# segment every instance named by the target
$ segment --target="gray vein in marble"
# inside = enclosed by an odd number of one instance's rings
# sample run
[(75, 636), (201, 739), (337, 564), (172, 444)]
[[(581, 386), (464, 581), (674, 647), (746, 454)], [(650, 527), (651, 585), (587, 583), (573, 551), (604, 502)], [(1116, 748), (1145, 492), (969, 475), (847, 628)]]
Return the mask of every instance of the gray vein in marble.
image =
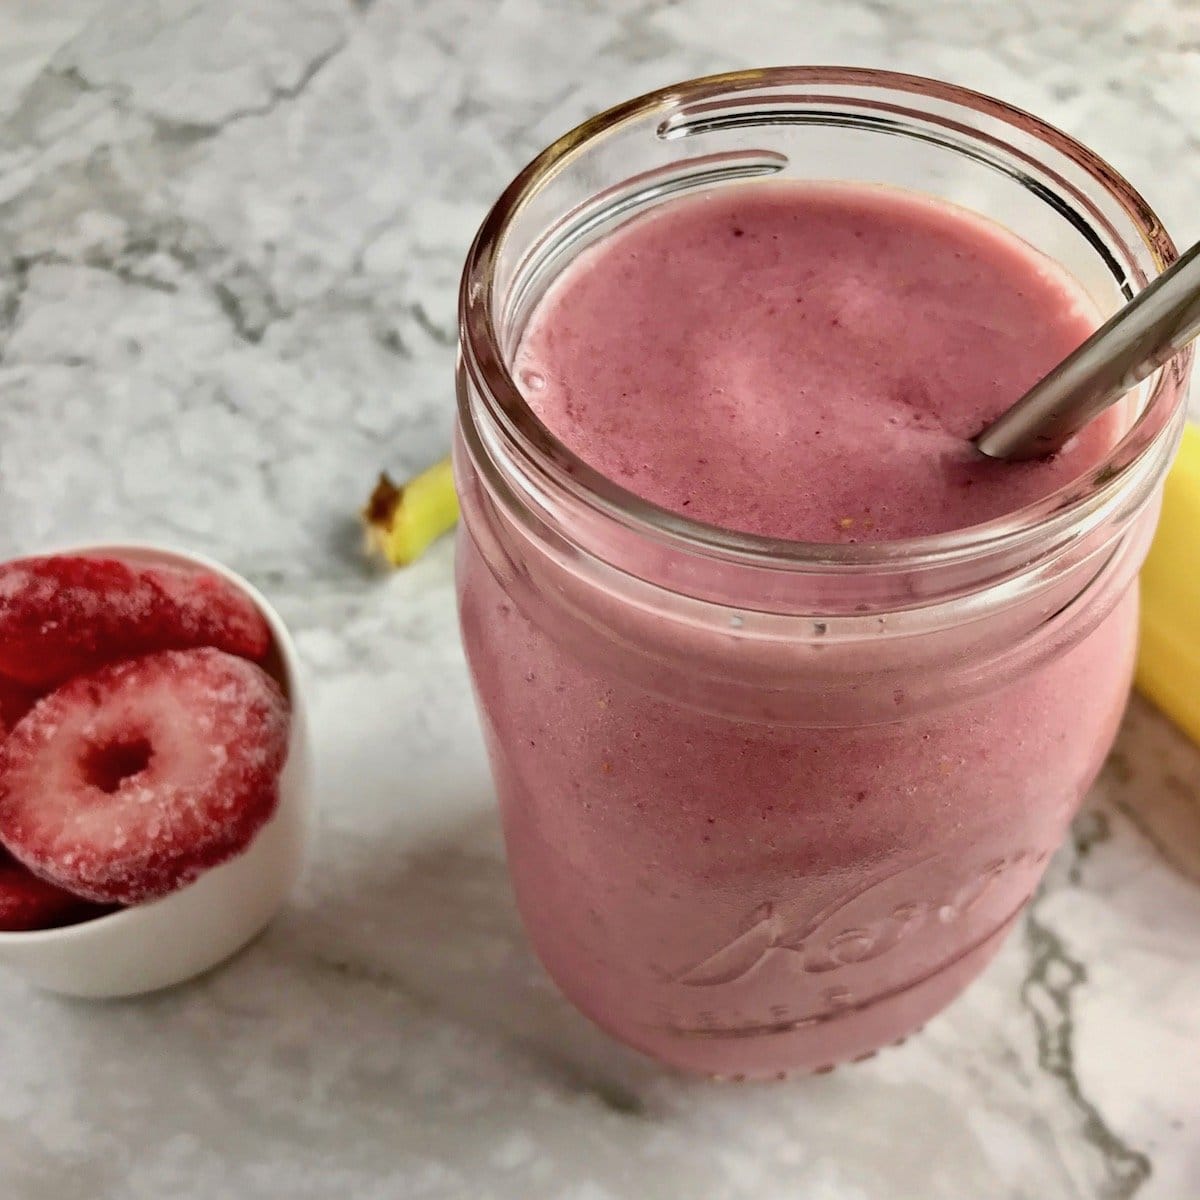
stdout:
[(272, 84), (265, 99), (259, 103), (231, 109), (216, 120), (202, 121), (174, 118), (140, 109), (133, 100), (131, 89), (118, 84), (91, 82), (77, 65), (47, 66), (42, 73), (47, 81), (59, 80), (82, 92), (110, 96), (119, 112), (148, 121), (163, 140), (187, 145), (216, 136), (238, 122), (270, 115), (279, 105), (299, 98), (315, 77), (348, 45), (344, 36), (305, 64), (294, 82), (289, 84)]
[(1073, 1016), (1073, 992), (1087, 983), (1087, 967), (1069, 954), (1061, 938), (1037, 918), (1038, 902), (1035, 897), (1024, 920), (1023, 934), (1031, 963), (1020, 987), (1020, 999), (1033, 1019), (1037, 1035), (1037, 1057), (1039, 1068), (1059, 1081), (1082, 1120), (1082, 1136), (1100, 1153), (1106, 1178), (1097, 1185), (1096, 1200), (1131, 1200), (1153, 1172), (1149, 1156), (1128, 1145), (1109, 1128), (1097, 1106), (1085, 1096), (1075, 1069), (1075, 1032)]

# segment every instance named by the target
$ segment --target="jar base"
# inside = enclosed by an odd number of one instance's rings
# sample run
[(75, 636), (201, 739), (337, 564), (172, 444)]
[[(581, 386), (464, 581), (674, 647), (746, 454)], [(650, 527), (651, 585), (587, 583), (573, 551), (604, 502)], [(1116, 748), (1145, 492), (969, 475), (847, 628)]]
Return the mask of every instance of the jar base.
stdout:
[(970, 951), (912, 985), (875, 1001), (815, 1024), (782, 1032), (766, 1031), (751, 1036), (707, 1031), (702, 1035), (642, 1024), (632, 1025), (620, 1015), (601, 1011), (569, 988), (560, 988), (575, 1007), (611, 1036), (665, 1066), (692, 1075), (723, 1082), (771, 1081), (827, 1073), (842, 1065), (865, 1060), (881, 1049), (904, 1042), (951, 1002), (984, 970), (1001, 946), (1025, 906)]

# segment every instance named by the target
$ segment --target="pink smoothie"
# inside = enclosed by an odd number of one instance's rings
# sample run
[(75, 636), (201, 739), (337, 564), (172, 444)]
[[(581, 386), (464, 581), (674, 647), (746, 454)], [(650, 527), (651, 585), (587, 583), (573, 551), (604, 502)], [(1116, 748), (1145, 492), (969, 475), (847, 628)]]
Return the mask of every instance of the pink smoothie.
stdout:
[(517, 355), (517, 373), (532, 407), (561, 439), (599, 470), (646, 499), (708, 524), (801, 541), (878, 541), (942, 532), (1008, 514), (1076, 477), (1111, 445), (1111, 425), (1094, 425), (1052, 463), (998, 465), (975, 452), (969, 439), (1096, 328), (1095, 314), (1072, 281), (1023, 241), (969, 213), (893, 189), (760, 183), (732, 187), (673, 204), (627, 225), (581, 257), (557, 283), (531, 320)]
[[(468, 484), (459, 574), (463, 631), (495, 774), (516, 895), (535, 948), (564, 993), (619, 1038), (671, 1064), (725, 1076), (820, 1069), (869, 1052), (918, 1028), (983, 968), (1032, 891), (1110, 745), (1127, 695), (1137, 613), (1129, 592), (1022, 672), (939, 694), (942, 676), (971, 666), (974, 642), (938, 665), (929, 639), (882, 643), (866, 666), (839, 645), (795, 651), (795, 669), (829, 680), (822, 702), (793, 718), (732, 688), (704, 674), (710, 661), (751, 691), (772, 666), (722, 618), (711, 627), (601, 596), (569, 567), (512, 544), (501, 556), (483, 534), (482, 508)], [(873, 188), (752, 183), (666, 204), (597, 243), (564, 272), (531, 317), (513, 366), (532, 407), (561, 439), (600, 471), (641, 496), (700, 521), (792, 539), (860, 542), (937, 533), (1002, 516), (1054, 491), (1104, 456), (1116, 426), (1096, 425), (1053, 461), (1012, 466), (979, 459), (968, 439), (1092, 330), (1095, 319), (1073, 284), (1015, 236), (968, 214), (899, 192)], [(980, 663), (1008, 652), (1007, 634), (979, 629)], [(886, 714), (862, 717), (861, 698), (881, 690)]]

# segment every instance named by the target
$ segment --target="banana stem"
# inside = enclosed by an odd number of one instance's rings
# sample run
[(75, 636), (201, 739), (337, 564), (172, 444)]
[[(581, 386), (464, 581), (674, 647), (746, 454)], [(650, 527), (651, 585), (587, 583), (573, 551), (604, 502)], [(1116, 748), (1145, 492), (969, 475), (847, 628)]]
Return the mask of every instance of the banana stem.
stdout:
[(460, 514), (448, 456), (403, 485), (397, 486), (386, 473), (382, 474), (362, 514), (366, 529), (368, 550), (380, 555), (392, 566), (405, 566), (420, 556), (434, 540), (454, 527)]

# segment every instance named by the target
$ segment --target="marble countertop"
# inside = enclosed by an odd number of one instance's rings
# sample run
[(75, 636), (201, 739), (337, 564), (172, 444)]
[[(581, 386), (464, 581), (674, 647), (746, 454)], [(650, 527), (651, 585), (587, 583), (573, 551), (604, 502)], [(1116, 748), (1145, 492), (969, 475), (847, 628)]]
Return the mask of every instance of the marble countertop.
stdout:
[(514, 913), (455, 625), (449, 545), (390, 578), (366, 568), (354, 513), (381, 466), (402, 475), (443, 454), (450, 426), (455, 282), (468, 239), (497, 190), (543, 143), (593, 110), (651, 86), (717, 69), (791, 61), (846, 61), (944, 75), (1037, 110), (1091, 143), (1139, 184), (1182, 242), (1200, 238), (1200, 8), (1194, 0), (842, 0), (376, 0), (210, 0), (169, 3), (63, 0), (0, 10), (0, 554), (123, 534), (181, 544), (218, 556), (265, 588), (292, 626), (312, 679), (321, 807), (319, 838), (303, 887), (265, 935), (233, 962), (199, 981), (138, 1003), (64, 1002), (0, 975), (0, 1193), (8, 1200), (326, 1200), (625, 1200), (1190, 1200), (1200, 1188), (1200, 754), (1143, 703), (1134, 703), (1115, 754), (1023, 924), (981, 982), (907, 1045), (826, 1077), (775, 1086), (708, 1085), (670, 1077), (611, 1043), (561, 1002), (529, 953)]

